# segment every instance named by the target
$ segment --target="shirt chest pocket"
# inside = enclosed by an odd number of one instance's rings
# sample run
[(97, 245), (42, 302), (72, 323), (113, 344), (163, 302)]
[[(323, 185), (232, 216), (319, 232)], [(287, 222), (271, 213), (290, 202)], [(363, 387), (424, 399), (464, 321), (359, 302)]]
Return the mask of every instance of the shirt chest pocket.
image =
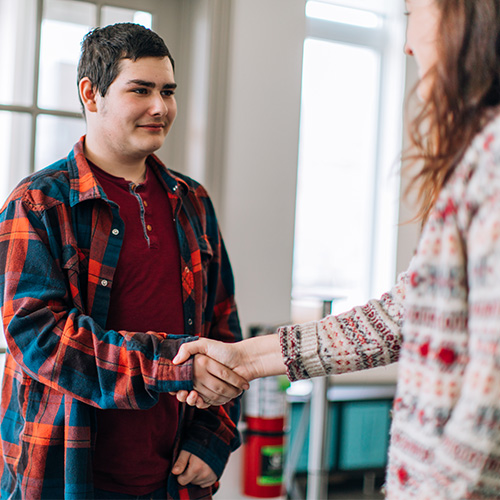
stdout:
[(200, 268), (203, 290), (203, 305), (205, 309), (209, 298), (210, 288), (209, 283), (216, 277), (211, 274), (217, 271), (214, 266), (214, 254), (212, 246), (206, 237), (197, 238), (200, 252)]

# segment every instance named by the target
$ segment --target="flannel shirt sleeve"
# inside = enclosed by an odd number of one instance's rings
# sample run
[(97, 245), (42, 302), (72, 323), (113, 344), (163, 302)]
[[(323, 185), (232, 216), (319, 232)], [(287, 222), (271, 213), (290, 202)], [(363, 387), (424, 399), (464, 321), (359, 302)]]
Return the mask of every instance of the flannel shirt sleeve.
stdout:
[(169, 335), (163, 333), (114, 331), (106, 330), (74, 304), (75, 291), (71, 287), (61, 256), (65, 249), (54, 251), (65, 223), (63, 205), (59, 204), (45, 211), (37, 211), (20, 197), (13, 197), (4, 206), (0, 216), (0, 303), (5, 335), (9, 352), (26, 376), (95, 407), (134, 409), (151, 407), (158, 401), (158, 393), (192, 388), (192, 362), (176, 367), (171, 362), (182, 342), (193, 340), (197, 337)]
[[(231, 452), (238, 448), (242, 442), (237, 427), (241, 412), (240, 396), (222, 406), (215, 406), (202, 410), (193, 407), (193, 416), (184, 434), (184, 438), (181, 444), (181, 448), (194, 454), (210, 465), (217, 477), (221, 476)], [(242, 337), (234, 295), (234, 280), (228, 256), (218, 226), (213, 232), (217, 235), (212, 242), (213, 257), (208, 272), (209, 279), (207, 303), (203, 335), (220, 341), (229, 342), (239, 341)], [(212, 221), (216, 221), (214, 214)]]

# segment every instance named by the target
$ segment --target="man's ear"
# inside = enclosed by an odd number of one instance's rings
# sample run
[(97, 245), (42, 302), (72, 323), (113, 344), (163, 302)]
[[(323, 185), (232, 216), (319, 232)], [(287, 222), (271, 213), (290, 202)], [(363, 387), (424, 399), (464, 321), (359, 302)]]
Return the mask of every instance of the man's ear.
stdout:
[(83, 77), (80, 81), (78, 86), (81, 99), (86, 111), (91, 112), (97, 112), (97, 107), (96, 97), (97, 91), (94, 89), (92, 84), (88, 77)]

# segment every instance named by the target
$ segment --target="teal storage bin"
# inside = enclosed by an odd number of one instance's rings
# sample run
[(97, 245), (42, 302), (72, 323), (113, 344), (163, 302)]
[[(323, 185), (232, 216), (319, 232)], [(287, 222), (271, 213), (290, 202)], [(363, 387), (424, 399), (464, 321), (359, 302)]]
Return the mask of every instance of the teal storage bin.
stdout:
[[(361, 398), (357, 400), (343, 399), (343, 393), (338, 401), (329, 401), (327, 408), (326, 435), (326, 465), (329, 471), (345, 471), (364, 470), (384, 468), (387, 463), (390, 423), (390, 413), (392, 406), (392, 397), (387, 397), (380, 399)], [(309, 408), (304, 401), (291, 400), (289, 405), (288, 426), (287, 436), (288, 440), (286, 460), (290, 461), (292, 449), (299, 433), (299, 426), (304, 408)], [(309, 427), (307, 418), (307, 427), (303, 445), (296, 464), (293, 468), (296, 473), (307, 472), (309, 445)]]
[(358, 401), (360, 402), (342, 403), (340, 409), (341, 415), (339, 461), (337, 466), (341, 470), (352, 470), (376, 468), (382, 468), (386, 466), (389, 436), (391, 401)]
[[(336, 430), (338, 426), (338, 407), (329, 403), (327, 417), (326, 430), (327, 428), (326, 442), (328, 443), (326, 451), (326, 462), (329, 469), (334, 469), (337, 459), (337, 434)], [(289, 430), (287, 434), (288, 438), (288, 443), (287, 447), (286, 460), (290, 461), (293, 445), (297, 436), (297, 431), (305, 405), (305, 403), (294, 403), (290, 405), (289, 416)], [(297, 472), (306, 472), (307, 470), (309, 447), (309, 425), (307, 431), (295, 470)]]

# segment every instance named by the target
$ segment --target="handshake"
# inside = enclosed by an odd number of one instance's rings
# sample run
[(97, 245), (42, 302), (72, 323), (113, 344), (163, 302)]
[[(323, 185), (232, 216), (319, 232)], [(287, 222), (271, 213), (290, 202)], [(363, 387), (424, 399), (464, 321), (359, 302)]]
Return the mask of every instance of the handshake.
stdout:
[(250, 381), (256, 378), (287, 373), (282, 358), (278, 333), (258, 337), (254, 337), (231, 344), (204, 338), (182, 344), (177, 354), (173, 360), (173, 364), (181, 364), (193, 356), (193, 390), (174, 393), (179, 401), (200, 408), (206, 408), (213, 405), (222, 405), (240, 395), (242, 391), (248, 389)]

